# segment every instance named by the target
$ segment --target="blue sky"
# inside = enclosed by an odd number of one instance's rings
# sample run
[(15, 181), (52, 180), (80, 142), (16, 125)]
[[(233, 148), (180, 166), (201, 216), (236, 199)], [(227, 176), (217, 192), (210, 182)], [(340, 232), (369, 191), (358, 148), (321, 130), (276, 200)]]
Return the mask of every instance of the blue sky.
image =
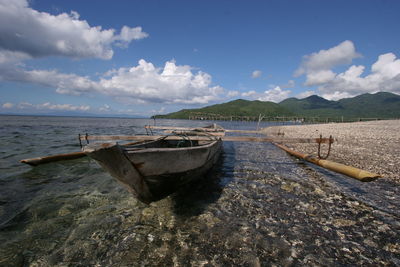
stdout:
[(246, 99), (279, 102), (289, 97), (301, 98), (314, 94), (333, 100), (381, 91), (386, 91), (400, 94), (400, 30), (400, 1), (358, 0), (314, 1), (310, 0), (276, 1), (122, 1), (0, 0), (0, 113), (40, 114), (55, 113), (148, 116), (176, 111), (185, 108), (195, 108), (241, 98)]

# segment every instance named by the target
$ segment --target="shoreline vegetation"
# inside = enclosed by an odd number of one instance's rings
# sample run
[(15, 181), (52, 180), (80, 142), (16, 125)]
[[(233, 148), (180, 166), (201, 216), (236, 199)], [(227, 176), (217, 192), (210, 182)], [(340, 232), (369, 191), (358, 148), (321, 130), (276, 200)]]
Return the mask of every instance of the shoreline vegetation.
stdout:
[[(317, 124), (282, 126), (273, 126), (265, 128), (261, 131), (266, 135), (271, 137), (283, 132), (285, 137), (290, 138), (318, 138), (319, 136), (326, 137), (332, 136), (335, 140), (332, 146), (330, 155), (328, 159), (336, 162), (355, 167), (382, 175), (385, 178), (400, 184), (400, 166), (398, 162), (400, 158), (400, 120), (383, 120), (377, 121), (342, 123)], [(305, 144), (287, 144), (288, 147), (296, 151), (317, 156), (318, 144)], [(322, 156), (327, 150), (327, 146), (322, 144), (321, 149)]]
[(297, 121), (318, 123), (331, 122), (343, 122), (365, 120), (394, 119), (400, 118), (400, 95), (386, 92), (380, 92), (373, 94), (364, 94), (351, 98), (347, 98), (336, 101), (331, 101), (316, 95), (314, 95), (301, 99), (293, 98), (289, 98), (277, 103), (266, 101), (237, 99), (226, 103), (217, 104), (195, 109), (185, 109), (167, 114), (161, 115), (155, 115), (151, 118), (206, 120), (219, 120), (258, 121), (262, 119), (264, 121)]

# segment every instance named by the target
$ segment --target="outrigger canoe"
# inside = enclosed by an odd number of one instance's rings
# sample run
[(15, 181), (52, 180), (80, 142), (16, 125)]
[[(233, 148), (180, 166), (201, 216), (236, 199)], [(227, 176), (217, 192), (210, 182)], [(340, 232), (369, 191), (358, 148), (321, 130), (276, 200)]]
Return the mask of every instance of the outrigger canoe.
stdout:
[[(79, 158), (86, 155), (96, 160), (106, 170), (129, 189), (141, 202), (148, 203), (159, 200), (171, 194), (184, 184), (203, 176), (216, 162), (221, 151), (222, 141), (232, 141), (241, 142), (245, 141), (258, 142), (271, 142), (290, 154), (320, 166), (365, 182), (374, 180), (381, 175), (338, 163), (325, 160), (329, 154), (331, 145), (334, 141), (333, 137), (325, 138), (287, 138), (282, 137), (272, 138), (245, 136), (225, 136), (225, 132), (242, 133), (262, 133), (258, 131), (236, 130), (226, 130), (214, 124), (210, 127), (196, 128), (153, 126), (145, 126), (146, 130), (166, 130), (170, 135), (157, 136), (101, 135), (97, 136), (79, 135), (79, 142), (82, 148), (82, 141), (88, 142), (82, 152), (77, 152), (25, 159), (19, 161), (34, 166), (48, 163)], [(304, 154), (294, 151), (283, 145), (283, 143), (318, 143), (318, 158), (308, 154)], [(93, 140), (132, 140), (136, 142), (121, 145), (117, 143), (88, 143)], [(320, 148), (322, 143), (329, 143), (328, 152), (325, 157), (320, 157)]]
[[(320, 155), (320, 147), (322, 143), (329, 144), (328, 152), (324, 159), (329, 155), (331, 145), (334, 141), (333, 137), (325, 138), (287, 138), (282, 137), (274, 138), (246, 136), (225, 136), (225, 132), (242, 133), (262, 133), (258, 131), (238, 130), (226, 130), (214, 124), (210, 127), (196, 128), (153, 126), (145, 126), (146, 130), (165, 130), (169, 135), (152, 136), (108, 135), (79, 135), (79, 140), (82, 147), (82, 141), (88, 142), (81, 152), (77, 152), (25, 159), (19, 161), (34, 166), (63, 160), (76, 159), (86, 155), (94, 159), (108, 172), (131, 191), (136, 198), (145, 203), (150, 203), (164, 198), (177, 190), (180, 186), (203, 176), (217, 161), (221, 151), (223, 141), (232, 141), (241, 142), (245, 141), (258, 142), (271, 142), (294, 156), (298, 157), (333, 171), (338, 172), (363, 181), (371, 181), (382, 176), (349, 166), (322, 159)], [(281, 143), (318, 143), (318, 158), (290, 150)], [(110, 143), (88, 143), (93, 140), (131, 140), (136, 142), (126, 144)]]
[(168, 135), (154, 140), (141, 142), (141, 143), (127, 146), (116, 143), (93, 143), (89, 144), (83, 148), (83, 152), (96, 161), (109, 173), (118, 181), (127, 187), (130, 192), (139, 200), (147, 204), (164, 198), (177, 190), (183, 185), (204, 176), (217, 161), (221, 151), (222, 146), (222, 142), (221, 138), (224, 134), (224, 129), (214, 125), (213, 127), (199, 128), (194, 131), (181, 132), (172, 136)]

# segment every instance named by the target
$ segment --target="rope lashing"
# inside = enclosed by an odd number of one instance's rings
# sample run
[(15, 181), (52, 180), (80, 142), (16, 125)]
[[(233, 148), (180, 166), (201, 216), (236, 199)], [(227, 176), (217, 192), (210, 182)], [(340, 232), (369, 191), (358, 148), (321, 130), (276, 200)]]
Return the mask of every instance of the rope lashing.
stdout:
[(334, 141), (331, 135), (330, 134), (328, 148), (327, 154), (323, 157), (321, 155), (321, 147), (322, 139), (322, 135), (320, 135), (320, 139), (318, 141), (318, 158), (321, 159), (327, 159), (329, 156), (331, 149), (331, 145), (333, 142)]

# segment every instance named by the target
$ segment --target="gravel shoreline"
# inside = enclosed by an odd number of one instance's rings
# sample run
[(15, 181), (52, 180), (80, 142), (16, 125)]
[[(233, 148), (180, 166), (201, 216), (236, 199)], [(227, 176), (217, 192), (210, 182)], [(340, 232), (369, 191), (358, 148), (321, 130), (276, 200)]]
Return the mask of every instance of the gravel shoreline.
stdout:
[[(270, 137), (276, 136), (278, 132), (284, 132), (284, 137), (291, 138), (318, 138), (321, 133), (324, 138), (332, 135), (336, 142), (332, 146), (331, 152), (328, 159), (340, 163), (356, 167), (361, 169), (380, 174), (384, 177), (400, 184), (400, 120), (383, 120), (378, 121), (347, 123), (314, 124), (310, 125), (275, 126), (262, 129), (265, 134)], [(288, 147), (300, 152), (317, 156), (318, 144), (288, 144)], [(327, 150), (327, 146), (323, 145), (321, 149), (322, 156)]]

